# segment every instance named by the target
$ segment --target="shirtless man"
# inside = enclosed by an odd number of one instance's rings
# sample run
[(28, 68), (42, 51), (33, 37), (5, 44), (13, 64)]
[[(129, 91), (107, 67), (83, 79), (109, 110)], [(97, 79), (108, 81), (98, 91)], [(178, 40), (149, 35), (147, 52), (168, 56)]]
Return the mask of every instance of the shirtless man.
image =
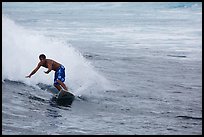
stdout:
[(31, 75), (26, 76), (26, 78), (29, 78), (36, 73), (41, 66), (46, 67), (44, 68), (48, 68), (48, 70), (47, 71), (43, 71), (47, 74), (52, 70), (56, 71), (55, 72), (54, 82), (54, 86), (61, 92), (61, 88), (62, 90), (61, 85), (66, 91), (68, 90), (66, 86), (63, 82), (65, 81), (65, 70), (64, 66), (55, 61), (51, 59), (46, 59), (46, 56), (43, 54), (42, 53), (39, 57), (40, 61), (37, 66), (30, 74)]

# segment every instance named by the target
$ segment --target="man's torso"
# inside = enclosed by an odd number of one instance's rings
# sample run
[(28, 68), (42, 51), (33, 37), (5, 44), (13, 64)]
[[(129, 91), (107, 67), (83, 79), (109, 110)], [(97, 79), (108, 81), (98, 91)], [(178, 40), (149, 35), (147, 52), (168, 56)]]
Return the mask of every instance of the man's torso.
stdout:
[(61, 65), (61, 64), (53, 60), (49, 59), (45, 59), (45, 62), (41, 63), (42, 66), (46, 68), (48, 68), (48, 64), (50, 64), (52, 66), (52, 70), (56, 71)]

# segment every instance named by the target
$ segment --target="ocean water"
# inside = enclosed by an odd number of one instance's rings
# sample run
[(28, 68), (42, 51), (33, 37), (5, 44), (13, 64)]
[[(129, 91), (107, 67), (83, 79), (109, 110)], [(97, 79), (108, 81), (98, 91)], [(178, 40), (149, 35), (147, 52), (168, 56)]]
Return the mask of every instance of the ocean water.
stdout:
[[(97, 135), (122, 135), (126, 134), (131, 135), (185, 135), (189, 134), (194, 135), (202, 135), (202, 3), (190, 2), (185, 3), (169, 2), (162, 3), (156, 2), (143, 3), (125, 2), (92, 2), (42, 3), (32, 2), (10, 3), (2, 2), (2, 135), (14, 134), (23, 135), (38, 134), (53, 135), (64, 134), (69, 135), (73, 134), (86, 135), (92, 134)], [(66, 69), (66, 83), (69, 88), (76, 96), (71, 106), (67, 107), (56, 105), (51, 100), (52, 94), (46, 90), (39, 88), (39, 83), (52, 86), (54, 72), (50, 72), (48, 76), (43, 73), (46, 69), (42, 68), (34, 75), (29, 79), (24, 78), (34, 69), (38, 62), (38, 56), (42, 53), (46, 54), (47, 58), (51, 58), (63, 64)]]

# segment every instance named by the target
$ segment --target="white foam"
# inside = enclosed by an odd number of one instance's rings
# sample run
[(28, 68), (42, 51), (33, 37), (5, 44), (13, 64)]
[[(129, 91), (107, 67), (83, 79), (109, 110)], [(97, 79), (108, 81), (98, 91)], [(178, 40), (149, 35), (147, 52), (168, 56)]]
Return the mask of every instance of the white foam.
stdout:
[(82, 94), (86, 91), (88, 92), (90, 88), (96, 90), (98, 89), (103, 90), (104, 86), (108, 84), (107, 80), (101, 75), (96, 71), (95, 71), (93, 66), (74, 48), (70, 45), (65, 44), (62, 40), (59, 40), (54, 38), (46, 37), (38, 32), (31, 30), (26, 29), (21, 26), (17, 25), (15, 22), (8, 18), (3, 15), (2, 18), (2, 64), (3, 62), (2, 71), (2, 80), (7, 79), (17, 81), (21, 81), (29, 85), (33, 85), (38, 83), (42, 83), (52, 85), (53, 83), (54, 72), (52, 70), (48, 75), (42, 72), (48, 70), (45, 68), (40, 68), (37, 73), (30, 78), (25, 78), (25, 76), (30, 74), (30, 73), (36, 66), (39, 61), (38, 57), (41, 53), (45, 54), (47, 58), (51, 58), (64, 65), (66, 69), (66, 83), (68, 87), (72, 89), (75, 94)]

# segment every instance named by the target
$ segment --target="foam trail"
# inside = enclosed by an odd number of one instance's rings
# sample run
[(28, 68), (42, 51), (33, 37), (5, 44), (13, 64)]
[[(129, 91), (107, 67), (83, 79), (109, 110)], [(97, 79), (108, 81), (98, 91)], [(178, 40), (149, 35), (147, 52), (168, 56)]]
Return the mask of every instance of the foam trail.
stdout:
[(2, 80), (7, 79), (17, 81), (21, 81), (29, 85), (33, 85), (41, 83), (52, 85), (53, 83), (54, 72), (52, 70), (48, 75), (42, 72), (48, 70), (45, 68), (40, 68), (36, 74), (29, 79), (24, 77), (29, 74), (36, 66), (39, 61), (38, 56), (43, 53), (49, 58), (53, 59), (60, 63), (64, 65), (66, 69), (66, 84), (72, 89), (75, 94), (83, 94), (91, 88), (93, 90), (105, 90), (104, 88), (108, 85), (108, 81), (104, 77), (94, 70), (93, 66), (87, 61), (83, 57), (79, 52), (70, 45), (65, 44), (64, 42), (57, 39), (49, 38), (51, 37), (46, 37), (38, 32), (31, 30), (26, 29), (18, 25), (13, 21), (7, 17), (3, 15), (2, 18), (2, 64), (3, 62), (2, 71)]

